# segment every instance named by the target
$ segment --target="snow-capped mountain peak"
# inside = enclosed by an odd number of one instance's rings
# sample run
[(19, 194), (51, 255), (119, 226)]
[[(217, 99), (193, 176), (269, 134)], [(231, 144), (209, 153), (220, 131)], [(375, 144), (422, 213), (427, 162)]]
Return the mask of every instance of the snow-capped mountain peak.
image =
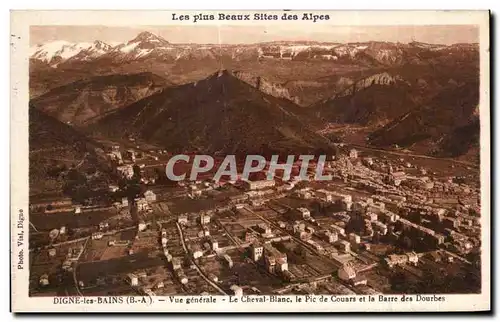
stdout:
[(119, 45), (113, 48), (111, 52), (115, 57), (122, 57), (119, 59), (135, 59), (147, 56), (154, 52), (169, 50), (172, 48), (171, 44), (165, 39), (150, 32), (142, 32), (134, 38), (126, 43)]
[(111, 46), (101, 41), (97, 40), (92, 43), (86, 42), (74, 43), (62, 40), (58, 40), (33, 47), (31, 50), (31, 58), (43, 61), (52, 65), (56, 65), (66, 60), (73, 59), (87, 60), (91, 58), (95, 58), (107, 52), (111, 49)]
[(129, 41), (128, 44), (133, 43), (152, 43), (158, 45), (168, 44), (169, 43), (165, 39), (150, 32), (145, 31), (138, 34), (134, 39)]
[(98, 40), (96, 40), (91, 46), (97, 50), (101, 50), (106, 52), (110, 50), (112, 47), (108, 44), (102, 41)]

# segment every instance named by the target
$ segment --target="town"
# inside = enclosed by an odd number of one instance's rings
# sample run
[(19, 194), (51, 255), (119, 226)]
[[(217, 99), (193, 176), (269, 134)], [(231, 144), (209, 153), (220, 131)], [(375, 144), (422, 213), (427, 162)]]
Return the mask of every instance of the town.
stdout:
[[(97, 151), (111, 170), (113, 182), (100, 180), (99, 171), (89, 174), (74, 168), (66, 195), (48, 195), (32, 197), (30, 201), (30, 296), (62, 295), (109, 296), (137, 294), (161, 296), (172, 295), (229, 295), (394, 294), (481, 292), (480, 263), (481, 236), (478, 170), (449, 160), (430, 160), (354, 148), (338, 143), (338, 152), (325, 158), (323, 172), (331, 180), (316, 180), (316, 162), (312, 160), (302, 172), (298, 163), (292, 166), (289, 180), (284, 180), (284, 169), (277, 169), (273, 179), (268, 179), (266, 172), (270, 162), (245, 178), (222, 175), (219, 180), (214, 180), (212, 169), (198, 172), (194, 181), (187, 174), (181, 181), (169, 180), (164, 168), (173, 155), (165, 150), (131, 140), (120, 142), (102, 141), (105, 147)], [(175, 165), (185, 169), (193, 168), (194, 157)], [(214, 156), (214, 164), (220, 164), (224, 158)]]

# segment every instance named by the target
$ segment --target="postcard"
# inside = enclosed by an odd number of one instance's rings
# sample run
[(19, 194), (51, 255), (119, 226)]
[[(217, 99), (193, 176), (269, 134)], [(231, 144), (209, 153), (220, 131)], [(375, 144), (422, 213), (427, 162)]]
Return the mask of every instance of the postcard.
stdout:
[(115, 11), (11, 11), (11, 311), (20, 312), (384, 312), (491, 311), (490, 258), (490, 120), (489, 11)]

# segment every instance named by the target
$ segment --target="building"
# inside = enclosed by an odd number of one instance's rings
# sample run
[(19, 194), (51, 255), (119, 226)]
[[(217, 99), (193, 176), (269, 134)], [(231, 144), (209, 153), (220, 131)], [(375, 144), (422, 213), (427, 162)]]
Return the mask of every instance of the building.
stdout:
[(123, 197), (122, 200), (121, 204), (123, 208), (124, 207), (128, 207), (129, 203), (128, 204), (128, 199), (127, 197)]
[(153, 191), (149, 190), (148, 190), (144, 193), (144, 197), (147, 202), (153, 202), (157, 200), (157, 196), (156, 195)]
[(406, 254), (408, 258), (408, 262), (416, 266), (419, 260), (417, 253), (414, 252), (410, 252)]
[(211, 219), (210, 215), (203, 212), (200, 215), (200, 224), (203, 225), (209, 224)]
[(355, 279), (356, 277), (356, 273), (354, 268), (350, 262), (346, 262), (338, 271), (338, 276), (341, 280), (346, 281), (350, 281)]
[(272, 246), (273, 245), (268, 244), (264, 246), (264, 262), (267, 269), (270, 273), (275, 273), (276, 271), (276, 264), (279, 262), (287, 263), (287, 255), (282, 253)]
[(305, 223), (298, 221), (296, 221), (293, 225), (293, 231), (295, 234), (306, 231), (305, 230), (305, 226), (306, 227)]
[(361, 242), (361, 237), (358, 235), (354, 233), (350, 233), (349, 236), (349, 240), (351, 243), (358, 244)]
[(365, 214), (367, 210), (368, 204), (367, 202), (363, 201), (357, 201), (353, 203), (352, 208), (353, 211), (358, 212), (362, 214)]
[(118, 174), (127, 179), (131, 179), (133, 177), (134, 173), (134, 171), (132, 165), (121, 165), (123, 166), (118, 166), (116, 169), (118, 173)]
[(185, 274), (182, 269), (179, 269), (174, 272), (174, 273), (177, 278), (181, 283), (181, 284), (185, 284), (184, 285), (188, 283), (188, 279), (186, 275)]
[(136, 160), (136, 152), (134, 150), (130, 149), (126, 151), (128, 156), (132, 162), (135, 162)]
[(257, 234), (253, 231), (252, 230), (249, 230), (245, 231), (245, 242), (247, 243), (251, 243), (257, 240), (258, 240)]
[(178, 216), (178, 218), (177, 222), (181, 224), (187, 224), (188, 222), (188, 216), (186, 214), (182, 214)]
[(379, 221), (373, 221), (372, 224), (372, 229), (377, 232), (381, 235), (386, 235), (388, 231), (388, 229), (387, 225)]
[(148, 203), (145, 198), (137, 198), (136, 197), (135, 202), (137, 209), (137, 211), (146, 211), (150, 208), (149, 207)]
[(335, 224), (332, 224), (330, 227), (332, 231), (337, 232), (337, 234), (344, 236), (345, 236), (345, 229)]
[(336, 242), (338, 239), (338, 234), (329, 230), (325, 230), (323, 233), (323, 237), (325, 241), (332, 244)]
[(258, 262), (262, 257), (263, 253), (263, 246), (259, 243), (256, 242), (251, 245), (252, 257), (252, 258), (254, 262)]
[(390, 254), (389, 256), (385, 258), (385, 261), (387, 265), (391, 268), (398, 265), (402, 265), (407, 263), (409, 258), (406, 254), (402, 255)]
[(40, 276), (39, 282), (40, 286), (44, 287), (49, 285), (49, 283), (48, 274), (44, 274)]
[(278, 258), (276, 261), (276, 271), (281, 273), (288, 270), (288, 262), (286, 261), (286, 257), (285, 259), (281, 258)]
[(254, 181), (246, 180), (248, 181), (243, 181), (243, 187), (248, 190), (256, 190), (261, 189), (274, 187), (275, 185), (275, 181), (273, 180), (260, 180)]
[(241, 287), (235, 284), (230, 287), (231, 290), (234, 294), (234, 296), (243, 296), (243, 291)]
[(218, 248), (218, 242), (215, 238), (211, 237), (213, 238), (210, 238), (211, 246), (212, 250), (216, 251)]
[(272, 231), (270, 227), (265, 223), (259, 223), (256, 228), (256, 229), (263, 237), (268, 236), (272, 234)]
[(203, 252), (201, 248), (198, 244), (193, 244), (191, 248), (191, 249), (193, 255), (194, 260), (195, 259), (199, 258), (203, 256)]
[(357, 159), (358, 157), (358, 151), (355, 149), (351, 149), (349, 152), (349, 158), (353, 159)]
[(399, 186), (405, 179), (406, 181), (406, 175), (404, 171), (397, 171), (399, 172), (394, 172), (390, 174), (389, 175), (389, 183), (394, 184), (392, 185)]
[(364, 215), (365, 218), (372, 222), (377, 221), (378, 217), (378, 215), (376, 213), (372, 212), (366, 212)]
[(333, 200), (333, 197), (331, 192), (324, 189), (320, 189), (315, 192), (316, 197), (321, 200), (323, 201), (330, 202)]
[(102, 239), (103, 235), (103, 233), (101, 232), (93, 232), (91, 238), (94, 240), (98, 240)]
[(127, 274), (127, 281), (130, 285), (134, 287), (134, 286), (138, 286), (138, 278), (135, 274), (129, 273), (131, 274)]
[(338, 242), (338, 246), (341, 251), (345, 253), (349, 253), (351, 250), (351, 246), (349, 242), (345, 240), (339, 240)]
[(312, 195), (311, 191), (305, 190), (301, 190), (296, 192), (297, 197), (306, 200), (311, 199), (313, 195)]
[(178, 257), (173, 257), (171, 263), (172, 263), (172, 267), (174, 271), (175, 270), (181, 269), (181, 259)]
[(301, 208), (297, 208), (296, 211), (299, 215), (301, 220), (302, 219), (306, 219), (305, 220), (309, 219), (311, 215), (310, 211), (307, 208), (303, 207), (299, 207)]

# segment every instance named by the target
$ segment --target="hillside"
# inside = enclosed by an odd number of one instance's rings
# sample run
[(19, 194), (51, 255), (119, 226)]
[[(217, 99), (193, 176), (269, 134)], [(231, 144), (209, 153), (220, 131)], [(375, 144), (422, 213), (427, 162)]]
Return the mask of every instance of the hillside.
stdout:
[(385, 124), (394, 118), (414, 108), (417, 94), (410, 84), (397, 75), (392, 75), (386, 72), (384, 72), (360, 79), (352, 84), (347, 83), (346, 86), (328, 100), (318, 103), (311, 108), (318, 116), (327, 122), (338, 123), (355, 123), (363, 125), (374, 125)]
[(307, 151), (311, 152), (320, 149), (328, 149), (329, 142), (309, 129), (300, 119), (301, 108), (290, 101), (273, 97), (262, 92), (239, 79), (226, 69), (197, 82), (165, 89), (159, 93), (146, 98), (107, 116), (89, 129), (102, 135), (134, 137), (161, 144), (174, 151), (196, 150), (206, 153), (262, 153), (267, 151), (288, 152), (298, 153)]
[(29, 111), (29, 177), (30, 195), (42, 193), (54, 192), (59, 193), (63, 191), (68, 181), (64, 179), (70, 170), (73, 169), (87, 173), (96, 173), (96, 171), (102, 173), (94, 179), (106, 180), (104, 164), (98, 161), (100, 157), (96, 149), (99, 145), (71, 127), (45, 114), (31, 105)]
[(77, 81), (63, 86), (57, 87), (38, 97), (32, 99), (32, 103), (39, 109), (63, 122), (80, 126), (86, 123), (94, 121), (103, 115), (113, 110), (130, 104), (154, 93), (158, 91), (168, 84), (164, 79), (152, 73), (145, 73), (122, 75), (118, 74), (94, 77)]
[(458, 156), (466, 153), (471, 148), (478, 147), (479, 141), (479, 126), (477, 109), (479, 101), (479, 85), (476, 81), (458, 86), (450, 86), (435, 96), (427, 103), (414, 110), (400, 116), (390, 123), (374, 132), (369, 137), (370, 144), (383, 147), (397, 144), (401, 147), (409, 147), (422, 152), (439, 156)]

